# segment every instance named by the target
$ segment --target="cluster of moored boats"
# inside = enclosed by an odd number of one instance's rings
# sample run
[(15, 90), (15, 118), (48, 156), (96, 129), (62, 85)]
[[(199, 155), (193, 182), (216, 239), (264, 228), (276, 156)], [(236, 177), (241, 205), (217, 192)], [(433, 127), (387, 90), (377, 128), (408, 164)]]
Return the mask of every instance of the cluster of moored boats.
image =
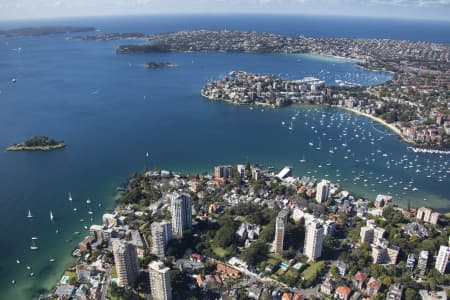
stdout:
[[(313, 160), (319, 163), (306, 173), (311, 174), (318, 173), (325, 177), (331, 177), (336, 182), (346, 182), (360, 185), (373, 192), (381, 192), (400, 197), (413, 194), (407, 193), (419, 191), (418, 181), (428, 180), (439, 182), (445, 181), (450, 171), (449, 161), (442, 156), (429, 157), (421, 154), (447, 154), (440, 150), (417, 149), (409, 147), (412, 151), (402, 155), (384, 150), (383, 140), (392, 133), (375, 128), (371, 120), (362, 120), (359, 116), (346, 112), (331, 110), (325, 110), (321, 108), (304, 108), (297, 110), (287, 119), (281, 122), (281, 126), (291, 132), (295, 130), (294, 126), (300, 122), (302, 138), (306, 139), (312, 136), (310, 141), (305, 141), (311, 150), (319, 152), (311, 156)], [(333, 161), (340, 165), (341, 161), (348, 161), (348, 168), (344, 171), (331, 167)], [(303, 163), (307, 162), (305, 155), (310, 151), (305, 151), (299, 162)], [(401, 168), (402, 177), (395, 176)], [(378, 172), (371, 171), (378, 168)], [(309, 164), (304, 167), (308, 170)], [(390, 174), (387, 169), (391, 169)], [(418, 180), (417, 177), (423, 177)]]
[[(31, 236), (31, 243), (30, 250), (33, 251), (38, 251), (40, 248), (38, 244), (38, 242), (39, 238), (37, 236), (33, 236), (32, 238)], [(31, 220), (35, 219), (35, 217), (32, 213), (30, 208), (26, 216), (31, 222)], [(54, 223), (55, 222), (55, 218), (52, 210), (50, 210), (49, 214), (50, 222)], [(71, 193), (69, 193), (68, 198), (69, 202), (73, 204), (73, 199)], [(93, 212), (91, 206), (89, 206), (88, 213), (88, 214), (93, 216)], [(48, 262), (53, 262), (57, 261), (54, 258), (50, 257)], [(85, 203), (89, 205), (93, 202), (89, 199), (87, 199)], [(30, 271), (32, 270), (32, 266), (27, 264), (26, 268)], [(35, 276), (35, 272), (30, 272), (29, 275), (31, 277)], [(73, 212), (77, 212), (79, 210), (75, 207), (72, 208)], [(21, 264), (21, 263), (20, 259), (16, 259), (16, 264)], [(84, 225), (84, 229), (87, 230), (90, 228), (86, 225)], [(13, 284), (17, 283), (16, 282), (15, 280), (11, 280), (12, 285)], [(77, 231), (73, 234), (78, 235), (81, 233)], [(81, 217), (80, 222), (84, 222), (86, 221), (82, 218)], [(59, 229), (56, 229), (55, 232), (57, 234), (59, 233)], [(67, 239), (66, 242), (70, 242), (73, 240), (71, 239)], [(90, 218), (91, 223), (93, 223), (93, 220), (92, 216)], [(98, 206), (101, 207), (101, 203), (99, 203)]]

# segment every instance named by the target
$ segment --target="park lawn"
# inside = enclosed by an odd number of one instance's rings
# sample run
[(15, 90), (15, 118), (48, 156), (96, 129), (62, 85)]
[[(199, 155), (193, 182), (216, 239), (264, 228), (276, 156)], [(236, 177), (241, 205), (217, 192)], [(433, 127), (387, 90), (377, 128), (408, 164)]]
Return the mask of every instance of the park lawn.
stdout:
[(318, 274), (322, 271), (325, 266), (325, 261), (319, 261), (317, 262), (312, 262), (302, 273), (303, 278), (307, 281), (313, 278), (316, 278)]
[(278, 276), (283, 276), (286, 272), (284, 269), (280, 268), (275, 272), (277, 273), (274, 273)]
[(289, 277), (297, 277), (298, 275), (298, 271), (297, 271), (294, 269), (293, 268), (289, 268), (285, 274), (284, 275), (284, 276)]
[(70, 271), (65, 271), (64, 274), (65, 275), (69, 277), (69, 279), (73, 278), (77, 278), (77, 276), (76, 272)]
[(228, 255), (229, 253), (229, 251), (228, 250), (221, 247), (213, 247), (212, 250), (218, 257), (222, 258)]
[(276, 258), (272, 256), (268, 258), (267, 263), (270, 264), (277, 266), (278, 266), (279, 262), (280, 264), (280, 259)]

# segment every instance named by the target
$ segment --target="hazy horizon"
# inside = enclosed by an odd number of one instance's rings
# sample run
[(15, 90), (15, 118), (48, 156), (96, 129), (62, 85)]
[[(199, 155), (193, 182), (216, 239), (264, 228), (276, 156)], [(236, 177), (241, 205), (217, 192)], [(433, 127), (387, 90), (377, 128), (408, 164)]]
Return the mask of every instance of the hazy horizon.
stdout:
[(307, 15), (380, 18), (450, 21), (450, 0), (324, 0), (191, 0), (180, 1), (172, 0), (77, 0), (79, 1), (59, 0), (4, 0), (0, 5), (0, 21), (88, 17), (148, 15), (189, 15), (200, 14), (205, 15), (224, 14), (297, 15)]

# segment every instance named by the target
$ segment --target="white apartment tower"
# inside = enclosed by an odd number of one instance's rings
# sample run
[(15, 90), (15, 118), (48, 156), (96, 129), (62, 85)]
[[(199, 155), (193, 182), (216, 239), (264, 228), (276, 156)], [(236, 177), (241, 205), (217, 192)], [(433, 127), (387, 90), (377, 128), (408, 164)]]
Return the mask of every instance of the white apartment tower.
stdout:
[(151, 253), (161, 258), (165, 258), (165, 249), (169, 241), (172, 237), (172, 228), (171, 224), (165, 221), (160, 222), (154, 222), (151, 224), (152, 240), (152, 244)]
[(192, 227), (192, 201), (190, 195), (185, 193), (181, 194), (175, 193), (171, 195), (171, 203), (172, 225), (172, 231), (173, 235), (179, 238), (183, 236), (183, 231)]
[(316, 200), (318, 203), (322, 203), (325, 202), (328, 197), (329, 191), (329, 181), (325, 180), (322, 180), (321, 182), (317, 184), (316, 189)]
[(279, 212), (279, 213), (276, 219), (275, 237), (274, 242), (274, 251), (276, 254), (280, 254), (283, 250), (284, 244), (284, 238), (286, 229), (287, 219), (289, 211), (285, 209), (284, 209)]
[(150, 287), (151, 291), (152, 299), (157, 300), (172, 300), (172, 292), (171, 288), (169, 268), (165, 266), (162, 262), (155, 261), (150, 263), (148, 267), (149, 271)]
[(114, 260), (116, 267), (118, 278), (118, 285), (123, 286), (130, 285), (136, 278), (138, 274), (139, 270), (138, 263), (136, 246), (135, 245), (123, 240), (114, 240), (112, 243), (113, 250)]
[(319, 220), (314, 219), (309, 223), (307, 224), (306, 229), (304, 248), (304, 254), (312, 261), (316, 260), (317, 258), (321, 256), (323, 244), (324, 233), (324, 229)]
[(435, 267), (441, 274), (445, 274), (446, 269), (448, 262), (450, 254), (450, 247), (441, 245), (439, 250), (438, 257), (437, 255)]
[(360, 234), (360, 239), (362, 243), (370, 243), (373, 241), (374, 235), (374, 229), (372, 226), (368, 225), (361, 227)]

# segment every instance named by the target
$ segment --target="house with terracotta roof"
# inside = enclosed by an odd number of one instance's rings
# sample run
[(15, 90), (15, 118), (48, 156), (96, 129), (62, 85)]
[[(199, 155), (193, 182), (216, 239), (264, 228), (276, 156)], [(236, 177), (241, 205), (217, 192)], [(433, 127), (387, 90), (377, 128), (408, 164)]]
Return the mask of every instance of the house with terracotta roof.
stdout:
[(340, 285), (342, 286), (337, 287), (335, 293), (335, 298), (343, 300), (348, 300), (352, 291), (353, 290), (349, 287), (345, 285)]
[(291, 294), (289, 293), (283, 293), (282, 298), (280, 299), (285, 300), (292, 300)]
[(240, 271), (234, 268), (222, 263), (217, 263), (216, 268), (218, 273), (219, 273), (223, 276), (227, 277), (236, 278), (240, 277)]
[(192, 253), (191, 256), (191, 260), (197, 262), (202, 262), (204, 258), (203, 257), (201, 254), (196, 253)]
[(382, 282), (380, 280), (376, 279), (373, 277), (371, 277), (368, 282), (366, 292), (371, 296), (377, 295), (382, 286)]
[(359, 290), (362, 290), (365, 282), (368, 276), (367, 274), (362, 272), (358, 271), (354, 276), (352, 280), (352, 282), (353, 286)]

